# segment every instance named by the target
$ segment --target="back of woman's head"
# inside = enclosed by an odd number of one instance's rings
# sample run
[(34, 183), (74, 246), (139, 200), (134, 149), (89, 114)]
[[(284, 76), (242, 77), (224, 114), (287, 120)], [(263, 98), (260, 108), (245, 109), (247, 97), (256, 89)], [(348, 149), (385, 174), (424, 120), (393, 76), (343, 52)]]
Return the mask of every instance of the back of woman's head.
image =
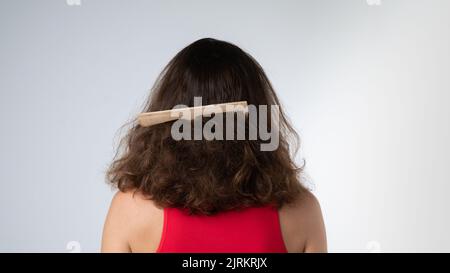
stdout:
[[(295, 150), (297, 135), (287, 120), (280, 107), (279, 118), (276, 125), (271, 123), (269, 114), (267, 127), (279, 130), (279, 139), (277, 148), (271, 151), (262, 151), (259, 146), (267, 140), (262, 138), (238, 140), (234, 139), (194, 140), (174, 140), (171, 131), (173, 121), (148, 127), (142, 127), (135, 121), (121, 144), (107, 174), (108, 180), (122, 191), (137, 190), (146, 195), (159, 206), (182, 207), (198, 214), (211, 214), (226, 210), (273, 204), (279, 206), (292, 202), (305, 190), (299, 180), (301, 169), (294, 162), (291, 155)], [(250, 56), (235, 45), (222, 41), (208, 38), (196, 41), (179, 52), (167, 65), (156, 82), (145, 106), (143, 112), (167, 110), (179, 105), (194, 106), (194, 97), (200, 97), (203, 105), (240, 101), (246, 101), (250, 105), (261, 106), (279, 105), (278, 99), (268, 79), (260, 65)], [(261, 122), (252, 122), (248, 117), (245, 121), (245, 131), (247, 136), (250, 126), (261, 127)], [(201, 117), (201, 125), (211, 118)]]

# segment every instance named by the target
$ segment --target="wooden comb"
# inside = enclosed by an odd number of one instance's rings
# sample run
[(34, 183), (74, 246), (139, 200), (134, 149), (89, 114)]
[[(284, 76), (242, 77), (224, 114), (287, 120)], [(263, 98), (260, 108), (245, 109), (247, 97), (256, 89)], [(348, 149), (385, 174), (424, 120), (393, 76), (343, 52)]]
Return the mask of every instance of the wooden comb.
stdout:
[(208, 115), (212, 113), (239, 112), (248, 113), (248, 108), (247, 101), (240, 101), (236, 102), (232, 102), (219, 104), (212, 104), (208, 105), (191, 107), (174, 109), (142, 113), (138, 115), (138, 122), (142, 127), (146, 127), (175, 120), (182, 118), (191, 120), (196, 118), (196, 117), (204, 115), (204, 113), (208, 113)]

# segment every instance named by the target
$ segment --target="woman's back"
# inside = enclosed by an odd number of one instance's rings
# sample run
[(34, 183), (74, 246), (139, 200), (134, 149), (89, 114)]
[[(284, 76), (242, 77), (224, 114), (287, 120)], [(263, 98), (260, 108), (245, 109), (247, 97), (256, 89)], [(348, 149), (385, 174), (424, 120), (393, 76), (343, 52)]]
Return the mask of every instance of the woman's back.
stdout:
[(233, 252), (272, 253), (295, 252), (321, 252), (326, 251), (325, 232), (319, 205), (314, 196), (309, 194), (291, 206), (285, 206), (279, 210), (270, 206), (248, 208), (238, 211), (221, 212), (212, 216), (200, 215), (190, 215), (184, 210), (176, 208), (160, 208), (140, 193), (131, 191), (126, 193), (118, 192), (113, 199), (104, 228), (102, 246), (102, 252), (168, 252), (172, 253), (179, 252), (191, 253), (200, 252), (208, 253)]
[(156, 252), (187, 252), (191, 253), (198, 252), (255, 252), (280, 252), (282, 253), (287, 251), (282, 238), (277, 209), (271, 206), (246, 208), (245, 209), (222, 212), (210, 216), (206, 215), (189, 215), (187, 211), (177, 208), (164, 208), (164, 224), (160, 244)]

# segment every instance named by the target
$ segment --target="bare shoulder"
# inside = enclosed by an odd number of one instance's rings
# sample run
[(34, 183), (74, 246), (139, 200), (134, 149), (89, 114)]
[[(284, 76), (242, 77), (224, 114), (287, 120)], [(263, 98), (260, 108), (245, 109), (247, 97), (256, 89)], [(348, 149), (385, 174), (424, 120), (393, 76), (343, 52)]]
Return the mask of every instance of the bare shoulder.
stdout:
[(317, 215), (321, 210), (319, 201), (313, 193), (309, 191), (306, 191), (300, 195), (294, 202), (283, 207), (283, 209), (287, 211), (289, 213), (298, 216), (302, 216), (304, 217), (298, 217), (295, 219), (299, 220), (309, 218), (304, 216), (311, 216)]
[(280, 211), (280, 221), (284, 239), (289, 252), (326, 252), (327, 250), (325, 228), (320, 203), (313, 193), (307, 191), (297, 198), (295, 202), (285, 205)]
[(152, 200), (147, 197), (142, 193), (134, 190), (131, 190), (126, 192), (118, 191), (114, 196), (111, 202), (111, 209), (123, 216), (132, 216), (141, 212), (144, 210), (148, 212), (155, 212), (161, 209), (154, 204)]
[(155, 205), (154, 202), (138, 191), (130, 191), (124, 192), (118, 191), (112, 199), (109, 211), (104, 226), (102, 242), (102, 252), (141, 252), (141, 249), (137, 249), (136, 242), (140, 242), (145, 241), (148, 252), (152, 252), (152, 248), (157, 243), (152, 243), (152, 240), (156, 240), (157, 235), (162, 225), (162, 220), (163, 216), (162, 209)]

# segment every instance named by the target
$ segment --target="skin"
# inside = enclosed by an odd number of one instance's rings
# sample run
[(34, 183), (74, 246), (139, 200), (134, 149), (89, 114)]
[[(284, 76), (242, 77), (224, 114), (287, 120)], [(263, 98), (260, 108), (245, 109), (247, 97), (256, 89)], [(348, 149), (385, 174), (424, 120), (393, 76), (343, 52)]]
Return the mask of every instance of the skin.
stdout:
[[(103, 232), (101, 252), (132, 252), (151, 253), (155, 252), (158, 247), (163, 227), (163, 210), (155, 205), (152, 201), (147, 199), (141, 193), (129, 191), (130, 192), (117, 192), (113, 198), (105, 223)], [(327, 252), (327, 246), (325, 228), (319, 202), (312, 193), (308, 193), (295, 202), (280, 209), (279, 213), (281, 230), (286, 247), (289, 252)]]

